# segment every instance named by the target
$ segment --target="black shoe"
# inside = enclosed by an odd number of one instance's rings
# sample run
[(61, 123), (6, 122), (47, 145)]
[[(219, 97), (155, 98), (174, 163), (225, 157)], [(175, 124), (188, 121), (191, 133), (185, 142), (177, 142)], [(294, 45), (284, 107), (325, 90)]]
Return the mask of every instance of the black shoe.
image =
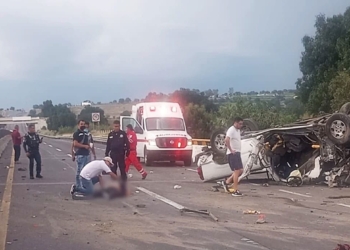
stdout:
[(30, 179), (34, 179), (34, 176), (30, 176)]
[(238, 190), (237, 190), (231, 194), (233, 195), (231, 196), (237, 197), (241, 197), (244, 195)]
[(40, 179), (44, 177), (39, 174), (38, 175), (37, 173), (36, 178), (40, 178)]
[(74, 184), (72, 184), (70, 191), (71, 195), (73, 195), (76, 191), (76, 185)]

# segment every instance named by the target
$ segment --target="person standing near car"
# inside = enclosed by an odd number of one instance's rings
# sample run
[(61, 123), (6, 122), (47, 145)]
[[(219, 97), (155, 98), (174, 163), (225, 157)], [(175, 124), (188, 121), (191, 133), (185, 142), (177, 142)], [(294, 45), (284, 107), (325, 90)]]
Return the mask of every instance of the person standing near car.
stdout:
[(15, 164), (19, 164), (19, 160), (21, 151), (22, 137), (19, 131), (19, 126), (17, 125), (15, 125), (14, 129), (11, 135), (12, 136), (13, 146), (15, 154), (14, 158), (15, 162)]
[(35, 131), (35, 125), (31, 123), (28, 127), (28, 133), (24, 136), (23, 147), (29, 160), (30, 179), (34, 179), (34, 159), (36, 163), (36, 178), (44, 178), (41, 174), (41, 156), (39, 150), (39, 146), (42, 142), (44, 138), (39, 138), (39, 136)]
[[(91, 162), (91, 154), (92, 153), (94, 157), (94, 160), (96, 160), (96, 155), (94, 145), (94, 143), (92, 135), (89, 130), (89, 122), (85, 122), (85, 128), (84, 133), (85, 131), (88, 135), (90, 148), (91, 152), (90, 154), (90, 150), (89, 153), (88, 162)], [(75, 161), (75, 154), (74, 143), (72, 143), (71, 156), (72, 154), (72, 160)]]
[(243, 165), (241, 157), (241, 133), (240, 129), (242, 128), (243, 124), (243, 119), (239, 117), (236, 117), (233, 122), (233, 126), (229, 128), (226, 134), (225, 143), (227, 148), (227, 152), (228, 162), (231, 169), (233, 173), (229, 178), (221, 182), (221, 184), (226, 192), (230, 191), (229, 190), (228, 185), (233, 182), (233, 191), (232, 196), (242, 196), (242, 193), (238, 189), (239, 176), (243, 173)]
[(128, 173), (130, 165), (133, 164), (137, 170), (141, 175), (143, 180), (144, 179), (147, 177), (147, 172), (144, 170), (137, 157), (137, 136), (131, 124), (128, 124), (126, 127), (127, 136), (130, 144), (130, 153), (128, 157), (126, 157), (125, 161), (126, 169), (126, 173)]
[(128, 157), (130, 153), (130, 144), (127, 135), (124, 131), (120, 129), (120, 121), (117, 120), (113, 122), (114, 130), (108, 134), (107, 144), (105, 154), (106, 157), (109, 156), (111, 157), (113, 162), (115, 165), (112, 170), (116, 175), (117, 173), (117, 168), (119, 167), (121, 175), (122, 180), (125, 181), (127, 180), (127, 176), (125, 166), (125, 157)]
[(83, 120), (79, 120), (78, 124), (78, 128), (76, 132), (73, 134), (73, 138), (74, 154), (77, 167), (76, 174), (76, 182), (75, 187), (79, 189), (81, 186), (80, 174), (82, 170), (88, 162), (90, 152), (90, 148), (89, 141), (88, 133), (85, 132), (85, 121)]

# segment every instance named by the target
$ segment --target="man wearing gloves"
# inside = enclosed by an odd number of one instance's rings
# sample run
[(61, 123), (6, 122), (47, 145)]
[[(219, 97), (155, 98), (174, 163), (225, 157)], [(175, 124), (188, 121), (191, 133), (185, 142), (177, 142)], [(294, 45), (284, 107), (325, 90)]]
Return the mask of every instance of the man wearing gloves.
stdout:
[(125, 156), (128, 157), (130, 153), (130, 144), (126, 133), (120, 129), (120, 121), (116, 120), (113, 124), (114, 126), (114, 130), (108, 134), (107, 144), (105, 154), (105, 156), (110, 156), (115, 166), (111, 169), (116, 175), (117, 173), (117, 168), (119, 167), (121, 175), (122, 180), (125, 181), (127, 180), (127, 176), (125, 166)]

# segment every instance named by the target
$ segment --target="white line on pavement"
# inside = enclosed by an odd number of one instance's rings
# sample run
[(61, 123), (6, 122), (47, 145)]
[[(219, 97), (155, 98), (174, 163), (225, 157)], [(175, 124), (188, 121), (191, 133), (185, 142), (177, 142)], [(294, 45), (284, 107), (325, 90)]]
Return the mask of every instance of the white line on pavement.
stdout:
[(35, 182), (31, 183), (13, 183), (13, 185), (17, 185), (19, 186), (26, 185), (24, 186), (29, 185), (72, 185), (73, 182), (54, 182), (50, 183), (46, 182), (47, 183), (43, 182), (42, 183), (40, 182), (33, 183)]
[(298, 193), (285, 190), (279, 189), (280, 193), (281, 192), (287, 193), (300, 196), (305, 197), (311, 198), (312, 196), (302, 194)]
[(43, 141), (44, 145), (48, 144), (45, 142), (44, 142)]
[(72, 157), (72, 155), (70, 154), (66, 154), (70, 157)]
[(49, 147), (54, 147), (51, 145), (49, 145)]
[(59, 149), (55, 149), (60, 152), (63, 150)]
[(197, 170), (193, 169), (186, 169), (186, 170), (194, 172), (197, 172)]
[(350, 208), (350, 205), (348, 205), (341, 203), (337, 203), (337, 205), (345, 207)]
[(153, 192), (141, 187), (137, 187), (138, 190), (143, 192), (151, 196), (152, 197), (164, 202), (165, 203), (174, 207), (180, 210), (184, 208), (185, 207), (181, 205), (164, 197), (157, 194)]

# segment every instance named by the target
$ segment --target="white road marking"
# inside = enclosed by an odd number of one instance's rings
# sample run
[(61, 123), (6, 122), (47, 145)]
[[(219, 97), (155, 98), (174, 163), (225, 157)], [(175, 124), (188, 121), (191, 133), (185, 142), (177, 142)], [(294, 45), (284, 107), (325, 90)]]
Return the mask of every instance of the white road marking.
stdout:
[(251, 185), (256, 186), (260, 186), (260, 184), (254, 183), (250, 183)]
[(350, 208), (350, 205), (345, 204), (341, 203), (337, 203), (337, 205), (345, 207)]
[(55, 149), (60, 152), (63, 150), (59, 149)]
[(141, 187), (137, 187), (138, 190), (143, 192), (151, 196), (152, 197), (164, 202), (165, 203), (174, 207), (180, 210), (184, 208), (185, 207), (181, 205), (164, 197), (157, 194), (153, 192)]
[(313, 196), (311, 196), (298, 193), (285, 190), (279, 189), (280, 193), (281, 192), (287, 193), (300, 196), (310, 198)]
[(47, 183), (43, 182), (39, 182), (33, 183), (35, 182), (25, 183), (14, 183), (12, 184), (17, 186), (36, 185), (71, 185), (75, 182), (73, 181), (71, 182), (54, 182), (50, 183), (46, 182)]
[(49, 147), (54, 147), (51, 145), (49, 145)]
[(44, 142), (43, 141), (44, 145), (48, 144), (45, 142)]
[(189, 171), (196, 172), (197, 174), (197, 170), (193, 169), (185, 169)]
[(72, 155), (70, 154), (66, 154), (70, 157), (72, 157)]

